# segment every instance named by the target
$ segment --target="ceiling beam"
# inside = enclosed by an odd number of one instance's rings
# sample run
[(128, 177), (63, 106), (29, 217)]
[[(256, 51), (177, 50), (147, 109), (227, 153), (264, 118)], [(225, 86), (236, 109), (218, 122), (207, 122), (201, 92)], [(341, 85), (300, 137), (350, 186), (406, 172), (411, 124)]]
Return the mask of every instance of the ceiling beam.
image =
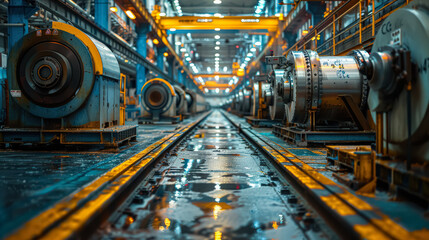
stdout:
[(265, 30), (271, 32), (276, 32), (279, 26), (279, 17), (268, 17), (240, 16), (226, 16), (222, 18), (216, 17), (204, 17), (184, 16), (181, 17), (161, 17), (160, 21), (160, 25), (162, 29), (167, 30), (173, 29), (180, 30), (213, 30), (216, 28), (223, 30), (249, 30), (253, 31), (258, 30)]
[(217, 76), (220, 78), (231, 78), (235, 76), (236, 75), (230, 74), (225, 74), (221, 73), (219, 74), (202, 74), (194, 75), (195, 78), (200, 78), (198, 77), (205, 78), (215, 78)]

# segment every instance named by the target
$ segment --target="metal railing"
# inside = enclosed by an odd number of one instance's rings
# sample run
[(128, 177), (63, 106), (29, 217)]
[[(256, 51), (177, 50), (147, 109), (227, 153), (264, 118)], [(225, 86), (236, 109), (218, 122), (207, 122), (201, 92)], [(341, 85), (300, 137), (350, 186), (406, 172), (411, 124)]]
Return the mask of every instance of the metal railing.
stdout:
[[(377, 24), (379, 23), (396, 10), (408, 4), (411, 0), (394, 0), (387, 3), (379, 9), (375, 11), (374, 4), (374, 0), (372, 0), (372, 11), (366, 17), (362, 18), (364, 0), (360, 0), (340, 15), (336, 16), (337, 11), (332, 12), (327, 18), (331, 18), (330, 23), (320, 29), (316, 26), (305, 36), (284, 52), (285, 56), (292, 50), (303, 50), (307, 48), (307, 45), (311, 44), (311, 49), (316, 49), (321, 56), (327, 53), (334, 55), (340, 55), (353, 49), (357, 48), (361, 48), (363, 43), (372, 40), (375, 36)], [(348, 14), (358, 9), (359, 18), (356, 21), (345, 28), (337, 32), (337, 24)], [(385, 14), (376, 18), (374, 17), (377, 15), (388, 7), (400, 1), (404, 1), (404, 3)], [(341, 47), (344, 48), (344, 44), (349, 40), (358, 36), (359, 39), (356, 44), (340, 51), (337, 50)], [(318, 46), (318, 36), (324, 35), (325, 31), (332, 31), (332, 35), (329, 39), (323, 40), (322, 44)], [(371, 33), (368, 38), (364, 38), (365, 33), (369, 33), (369, 29)], [(345, 5), (339, 7), (340, 10)], [(367, 24), (368, 21), (371, 24)]]

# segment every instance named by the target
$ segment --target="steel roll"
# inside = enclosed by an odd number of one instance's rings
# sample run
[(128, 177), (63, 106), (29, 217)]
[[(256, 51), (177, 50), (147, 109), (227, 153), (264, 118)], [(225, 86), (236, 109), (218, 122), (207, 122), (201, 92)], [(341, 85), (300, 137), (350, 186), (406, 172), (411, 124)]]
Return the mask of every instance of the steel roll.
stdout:
[(252, 114), (253, 116), (257, 116), (259, 108), (260, 108), (259, 101), (259, 92), (261, 92), (261, 96), (263, 100), (264, 103), (267, 103), (267, 99), (266, 101), (267, 96), (266, 92), (269, 91), (270, 87), (270, 84), (265, 82), (264, 82), (260, 85), (262, 86), (260, 90), (259, 88), (259, 84), (258, 83), (254, 83), (253, 89), (252, 102)]
[(251, 114), (252, 109), (253, 97), (253, 93), (252, 89), (250, 89), (244, 88), (243, 90), (242, 88), (241, 103), (242, 103), (241, 108), (241, 112), (244, 114)]
[(187, 111), (187, 105), (188, 107), (186, 96), (187, 98), (185, 90), (183, 90), (180, 86), (174, 85), (174, 89), (177, 94), (176, 101), (176, 108), (177, 114), (185, 114)]
[(315, 51), (306, 50), (302, 51), (292, 51), (287, 57), (287, 67), (282, 79), (276, 82), (274, 93), (281, 97), (286, 106), (286, 115), (288, 122), (306, 124), (309, 119), (309, 111), (315, 111), (316, 122), (329, 121), (334, 121), (339, 122), (351, 120), (347, 111), (339, 97), (341, 95), (345, 95), (350, 96), (357, 105), (364, 111), (366, 104), (368, 89), (366, 77), (359, 72), (359, 59), (369, 57), (366, 52), (355, 51), (349, 56), (320, 57)]
[(270, 85), (270, 89), (268, 89), (264, 92), (265, 98), (266, 101), (268, 105), (270, 118), (273, 120), (278, 119), (283, 119), (285, 114), (285, 109), (282, 97), (276, 90), (276, 86), (278, 86), (278, 84), (283, 82), (283, 78), (285, 71), (284, 69), (276, 69), (271, 72), (270, 73), (268, 77), (268, 81)]
[(187, 89), (186, 92), (186, 99), (188, 106), (188, 112), (191, 114), (203, 112), (209, 110), (209, 105), (206, 101), (204, 97), (200, 94), (199, 94), (192, 90)]
[(120, 74), (119, 65), (112, 51), (103, 44), (70, 25), (58, 22), (52, 22), (52, 28), (35, 31), (26, 35), (12, 47), (9, 57), (8, 71), (10, 90), (19, 94), (11, 97), (21, 107), (35, 116), (46, 118), (60, 118), (71, 114), (79, 109), (89, 97), (94, 87), (96, 77), (100, 76), (119, 82)]
[(141, 92), (141, 99), (142, 105), (145, 110), (149, 112), (157, 112), (157, 114), (161, 114), (169, 110), (172, 104), (176, 104), (175, 100), (176, 96), (176, 92), (171, 84), (165, 80), (159, 78), (155, 78), (150, 80), (143, 85)]

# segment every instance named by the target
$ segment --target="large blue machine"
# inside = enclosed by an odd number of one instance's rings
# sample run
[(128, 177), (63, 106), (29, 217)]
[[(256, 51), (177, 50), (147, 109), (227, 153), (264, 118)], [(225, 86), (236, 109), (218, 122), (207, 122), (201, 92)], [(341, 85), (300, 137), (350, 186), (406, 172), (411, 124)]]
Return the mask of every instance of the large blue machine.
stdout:
[(0, 143), (36, 143), (40, 144), (54, 142), (62, 144), (98, 144), (114, 146), (128, 140), (135, 139), (137, 126), (127, 126), (120, 122), (120, 69), (117, 61), (110, 49), (100, 42), (90, 37), (76, 28), (65, 23), (53, 22), (51, 27), (35, 31), (26, 35), (14, 45), (10, 52), (8, 62), (8, 99), (6, 127), (0, 131)]

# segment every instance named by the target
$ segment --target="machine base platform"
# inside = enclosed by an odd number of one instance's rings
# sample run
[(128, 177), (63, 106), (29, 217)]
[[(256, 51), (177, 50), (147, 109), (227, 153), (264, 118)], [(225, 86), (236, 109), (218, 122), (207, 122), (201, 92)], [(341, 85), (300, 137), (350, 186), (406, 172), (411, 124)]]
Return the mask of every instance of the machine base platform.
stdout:
[(49, 144), (72, 145), (102, 145), (105, 147), (117, 147), (125, 142), (132, 141), (136, 141), (137, 131), (137, 125), (125, 125), (123, 126), (117, 126), (101, 129), (70, 129), (48, 130), (33, 129), (9, 128), (0, 129), (0, 145), (10, 144), (12, 146), (16, 146), (29, 143), (42, 145)]
[(151, 117), (139, 117), (138, 119), (138, 123), (141, 124), (145, 124), (162, 123), (170, 123), (175, 124), (183, 120), (183, 116), (182, 118), (179, 114), (179, 116), (167, 117), (161, 117), (160, 119), (156, 120), (155, 120)]
[[(417, 164), (407, 171), (405, 161), (402, 159), (395, 160), (389, 159), (384, 160), (380, 159), (376, 159), (374, 164), (375, 170), (375, 176), (378, 180), (377, 184), (377, 188), (384, 188), (388, 191), (395, 194), (396, 198), (408, 198), (415, 202), (419, 197), (420, 203), (429, 204), (429, 172)], [(353, 179), (350, 183), (356, 182), (351, 185), (361, 184), (355, 181), (358, 170), (355, 168), (362, 166), (362, 162), (366, 159), (371, 159), (376, 155), (372, 153), (370, 146), (354, 145), (356, 146), (327, 146), (327, 158), (328, 164), (326, 168), (344, 173), (337, 176), (345, 176), (348, 172)]]
[(273, 125), (273, 133), (284, 140), (303, 147), (310, 145), (341, 144), (369, 144), (375, 142), (375, 132), (371, 131), (311, 131), (294, 127), (287, 127), (280, 125)]
[(268, 127), (267, 128), (273, 127), (273, 125), (278, 124), (279, 124), (279, 121), (277, 121), (269, 119), (258, 119), (252, 116), (248, 116), (246, 117), (245, 117), (247, 122), (250, 124), (254, 127), (264, 128)]

